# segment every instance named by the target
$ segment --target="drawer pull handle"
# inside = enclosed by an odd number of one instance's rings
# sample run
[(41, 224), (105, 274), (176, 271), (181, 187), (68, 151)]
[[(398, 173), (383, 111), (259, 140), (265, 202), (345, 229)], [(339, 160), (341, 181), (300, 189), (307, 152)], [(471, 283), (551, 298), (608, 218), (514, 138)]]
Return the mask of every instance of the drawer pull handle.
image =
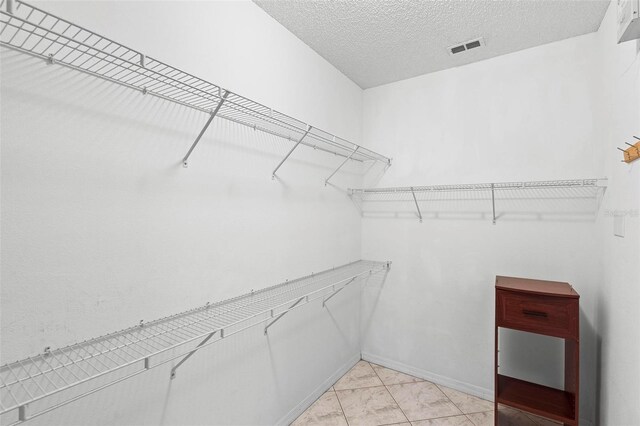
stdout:
[(523, 309), (522, 313), (529, 316), (542, 317), (548, 317), (548, 315), (546, 312), (536, 311), (529, 310)]

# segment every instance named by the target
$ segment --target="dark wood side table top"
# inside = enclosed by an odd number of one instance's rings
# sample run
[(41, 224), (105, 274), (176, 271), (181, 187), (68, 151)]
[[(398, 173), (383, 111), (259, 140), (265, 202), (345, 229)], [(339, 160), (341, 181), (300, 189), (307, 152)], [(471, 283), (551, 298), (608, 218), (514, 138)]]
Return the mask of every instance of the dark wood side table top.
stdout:
[(534, 294), (560, 297), (579, 298), (579, 294), (574, 290), (570, 284), (565, 282), (549, 281), (503, 276), (496, 276), (496, 289)]

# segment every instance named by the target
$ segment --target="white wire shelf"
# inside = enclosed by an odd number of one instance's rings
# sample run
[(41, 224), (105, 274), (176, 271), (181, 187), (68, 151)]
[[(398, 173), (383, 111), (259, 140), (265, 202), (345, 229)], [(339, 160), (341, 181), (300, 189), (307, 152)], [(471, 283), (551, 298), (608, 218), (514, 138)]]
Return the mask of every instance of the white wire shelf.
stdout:
[(171, 370), (171, 378), (175, 377), (176, 369), (198, 350), (254, 326), (262, 325), (266, 335), (269, 328), (285, 314), (315, 300), (323, 299), (322, 305), (347, 286), (389, 269), (391, 263), (361, 260), (329, 270), (307, 276), (220, 302), (210, 304), (188, 311), (55, 350), (47, 350), (43, 353), (4, 365), (0, 369), (0, 414), (14, 413), (14, 417), (2, 424), (17, 424), (52, 410), (158, 366), (182, 358)]
[[(423, 218), (423, 211), (429, 204), (433, 206), (449, 202), (465, 202), (479, 205), (484, 202), (486, 206), (490, 206), (494, 224), (497, 218), (496, 209), (496, 201), (501, 202), (553, 200), (598, 200), (607, 184), (607, 178), (599, 179), (585, 179), (538, 181), (442, 185), (429, 186), (397, 187), (356, 189), (350, 189), (349, 194), (360, 206), (364, 213), (367, 205), (374, 205), (378, 207), (399, 202), (411, 207), (421, 222)], [(382, 208), (378, 213), (395, 211)]]
[(192, 151), (215, 116), (281, 137), (312, 148), (357, 161), (377, 161), (390, 164), (389, 158), (317, 128), (211, 83), (91, 31), (19, 0), (1, 0), (0, 5), (0, 44), (4, 47), (22, 52), (45, 60), (52, 64), (58, 64), (139, 91), (144, 94), (154, 96), (210, 114), (210, 119), (183, 160), (185, 165)]

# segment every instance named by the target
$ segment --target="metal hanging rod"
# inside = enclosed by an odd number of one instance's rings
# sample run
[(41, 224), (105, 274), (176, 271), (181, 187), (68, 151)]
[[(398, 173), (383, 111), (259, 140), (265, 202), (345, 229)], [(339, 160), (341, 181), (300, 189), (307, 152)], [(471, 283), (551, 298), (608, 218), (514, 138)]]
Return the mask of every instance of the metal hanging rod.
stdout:
[(288, 312), (320, 298), (324, 302), (338, 291), (354, 282), (389, 269), (391, 262), (378, 262), (361, 260), (230, 299), (210, 304), (151, 322), (142, 322), (134, 327), (54, 350), (47, 348), (43, 353), (0, 366), (0, 414), (9, 416), (8, 412), (15, 412), (15, 420), (12, 424), (17, 424), (50, 411), (155, 367), (174, 361), (178, 361), (171, 371), (171, 378), (176, 377), (176, 370), (198, 350), (249, 328), (269, 322), (266, 328), (271, 326)]
[[(462, 192), (476, 192), (490, 195), (493, 223), (496, 224), (496, 194), (506, 191), (560, 191), (575, 190), (586, 191), (593, 195), (597, 193), (601, 188), (605, 188), (607, 184), (607, 178), (599, 179), (585, 179), (542, 181), (512, 182), (492, 183), (464, 184), (425, 186), (349, 189), (349, 193), (352, 197), (362, 202), (382, 202), (386, 201), (401, 202), (412, 202), (415, 206), (420, 223), (423, 218), (419, 203), (433, 201), (429, 198), (429, 194)], [(558, 193), (558, 198), (563, 197), (564, 192)]]
[[(20, 0), (1, 0), (0, 5), (0, 45), (43, 59), (50, 63), (64, 66), (139, 91), (143, 94), (158, 97), (211, 115), (207, 124), (183, 160), (184, 164), (215, 116), (293, 141), (299, 144), (356, 161), (379, 161), (389, 166), (392, 159), (357, 145), (251, 100), (142, 53)], [(354, 153), (354, 146), (359, 147)]]

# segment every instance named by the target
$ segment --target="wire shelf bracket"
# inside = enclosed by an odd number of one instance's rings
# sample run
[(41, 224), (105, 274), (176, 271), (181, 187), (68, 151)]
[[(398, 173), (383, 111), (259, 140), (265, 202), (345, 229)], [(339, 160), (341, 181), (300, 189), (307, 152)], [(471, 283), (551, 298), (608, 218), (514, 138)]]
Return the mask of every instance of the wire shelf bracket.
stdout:
[[(272, 326), (273, 324), (279, 320), (292, 309), (302, 302), (305, 298), (306, 297), (302, 297), (299, 299), (290, 306), (289, 307), (286, 311), (280, 314), (274, 319), (270, 322), (264, 327), (264, 335), (267, 335), (268, 331), (268, 328)], [(271, 312), (271, 316), (273, 316), (273, 309)]]
[(496, 219), (495, 200), (495, 184), (492, 183), (491, 185), (491, 189), (492, 209), (492, 222), (494, 226), (496, 223)]
[(182, 161), (183, 163), (183, 167), (188, 167), (188, 160), (191, 154), (210, 125), (222, 106), (227, 97), (229, 93), (228, 91), (225, 91), (216, 108), (211, 113), (210, 117), (184, 157)]
[(312, 128), (311, 126), (308, 126), (306, 131), (302, 136), (286, 155), (280, 162), (273, 171), (272, 174), (272, 180), (276, 178), (276, 173), (293, 152), (302, 142), (307, 135), (308, 135)]
[(331, 178), (349, 161), (358, 150), (361, 147), (357, 146), (356, 146), (353, 151), (333, 172), (330, 176), (325, 179), (325, 186), (326, 186)]
[(216, 330), (211, 333), (200, 342), (195, 349), (190, 352), (171, 369), (170, 378), (173, 379), (176, 377), (176, 370), (194, 354), (215, 335), (218, 331), (219, 330)]
[[(47, 63), (66, 67), (137, 91), (145, 95), (152, 96), (190, 108), (209, 115), (204, 131), (211, 125), (213, 117), (222, 119), (292, 141), (296, 141), (294, 149), (301, 145), (358, 162), (380, 162), (389, 167), (392, 159), (361, 146), (354, 154), (354, 144), (344, 139), (235, 93), (210, 82), (87, 29), (20, 0), (0, 0), (0, 45), (5, 48), (20, 52), (43, 60)], [(189, 156), (202, 137), (202, 131), (183, 159), (183, 164), (187, 162)]]
[(415, 191), (414, 191), (413, 187), (410, 187), (411, 193), (416, 207), (420, 223), (422, 223), (423, 220), (419, 205), (415, 195)]
[(264, 326), (265, 331), (289, 312), (316, 301), (323, 303), (342, 289), (358, 281), (365, 282), (371, 276), (389, 270), (391, 263), (361, 260), (236, 297), (149, 322), (142, 321), (133, 327), (58, 349), (45, 348), (45, 352), (0, 366), (0, 411), (5, 425), (16, 425), (167, 363), (174, 363), (169, 378), (175, 379), (177, 370), (199, 350), (253, 327)]
[(323, 304), (322, 302), (323, 307), (326, 307), (326, 302), (332, 298), (345, 288), (356, 279), (354, 278), (353, 278), (349, 281), (343, 286), (336, 290), (335, 289), (335, 285), (333, 288), (333, 293), (323, 299)]

